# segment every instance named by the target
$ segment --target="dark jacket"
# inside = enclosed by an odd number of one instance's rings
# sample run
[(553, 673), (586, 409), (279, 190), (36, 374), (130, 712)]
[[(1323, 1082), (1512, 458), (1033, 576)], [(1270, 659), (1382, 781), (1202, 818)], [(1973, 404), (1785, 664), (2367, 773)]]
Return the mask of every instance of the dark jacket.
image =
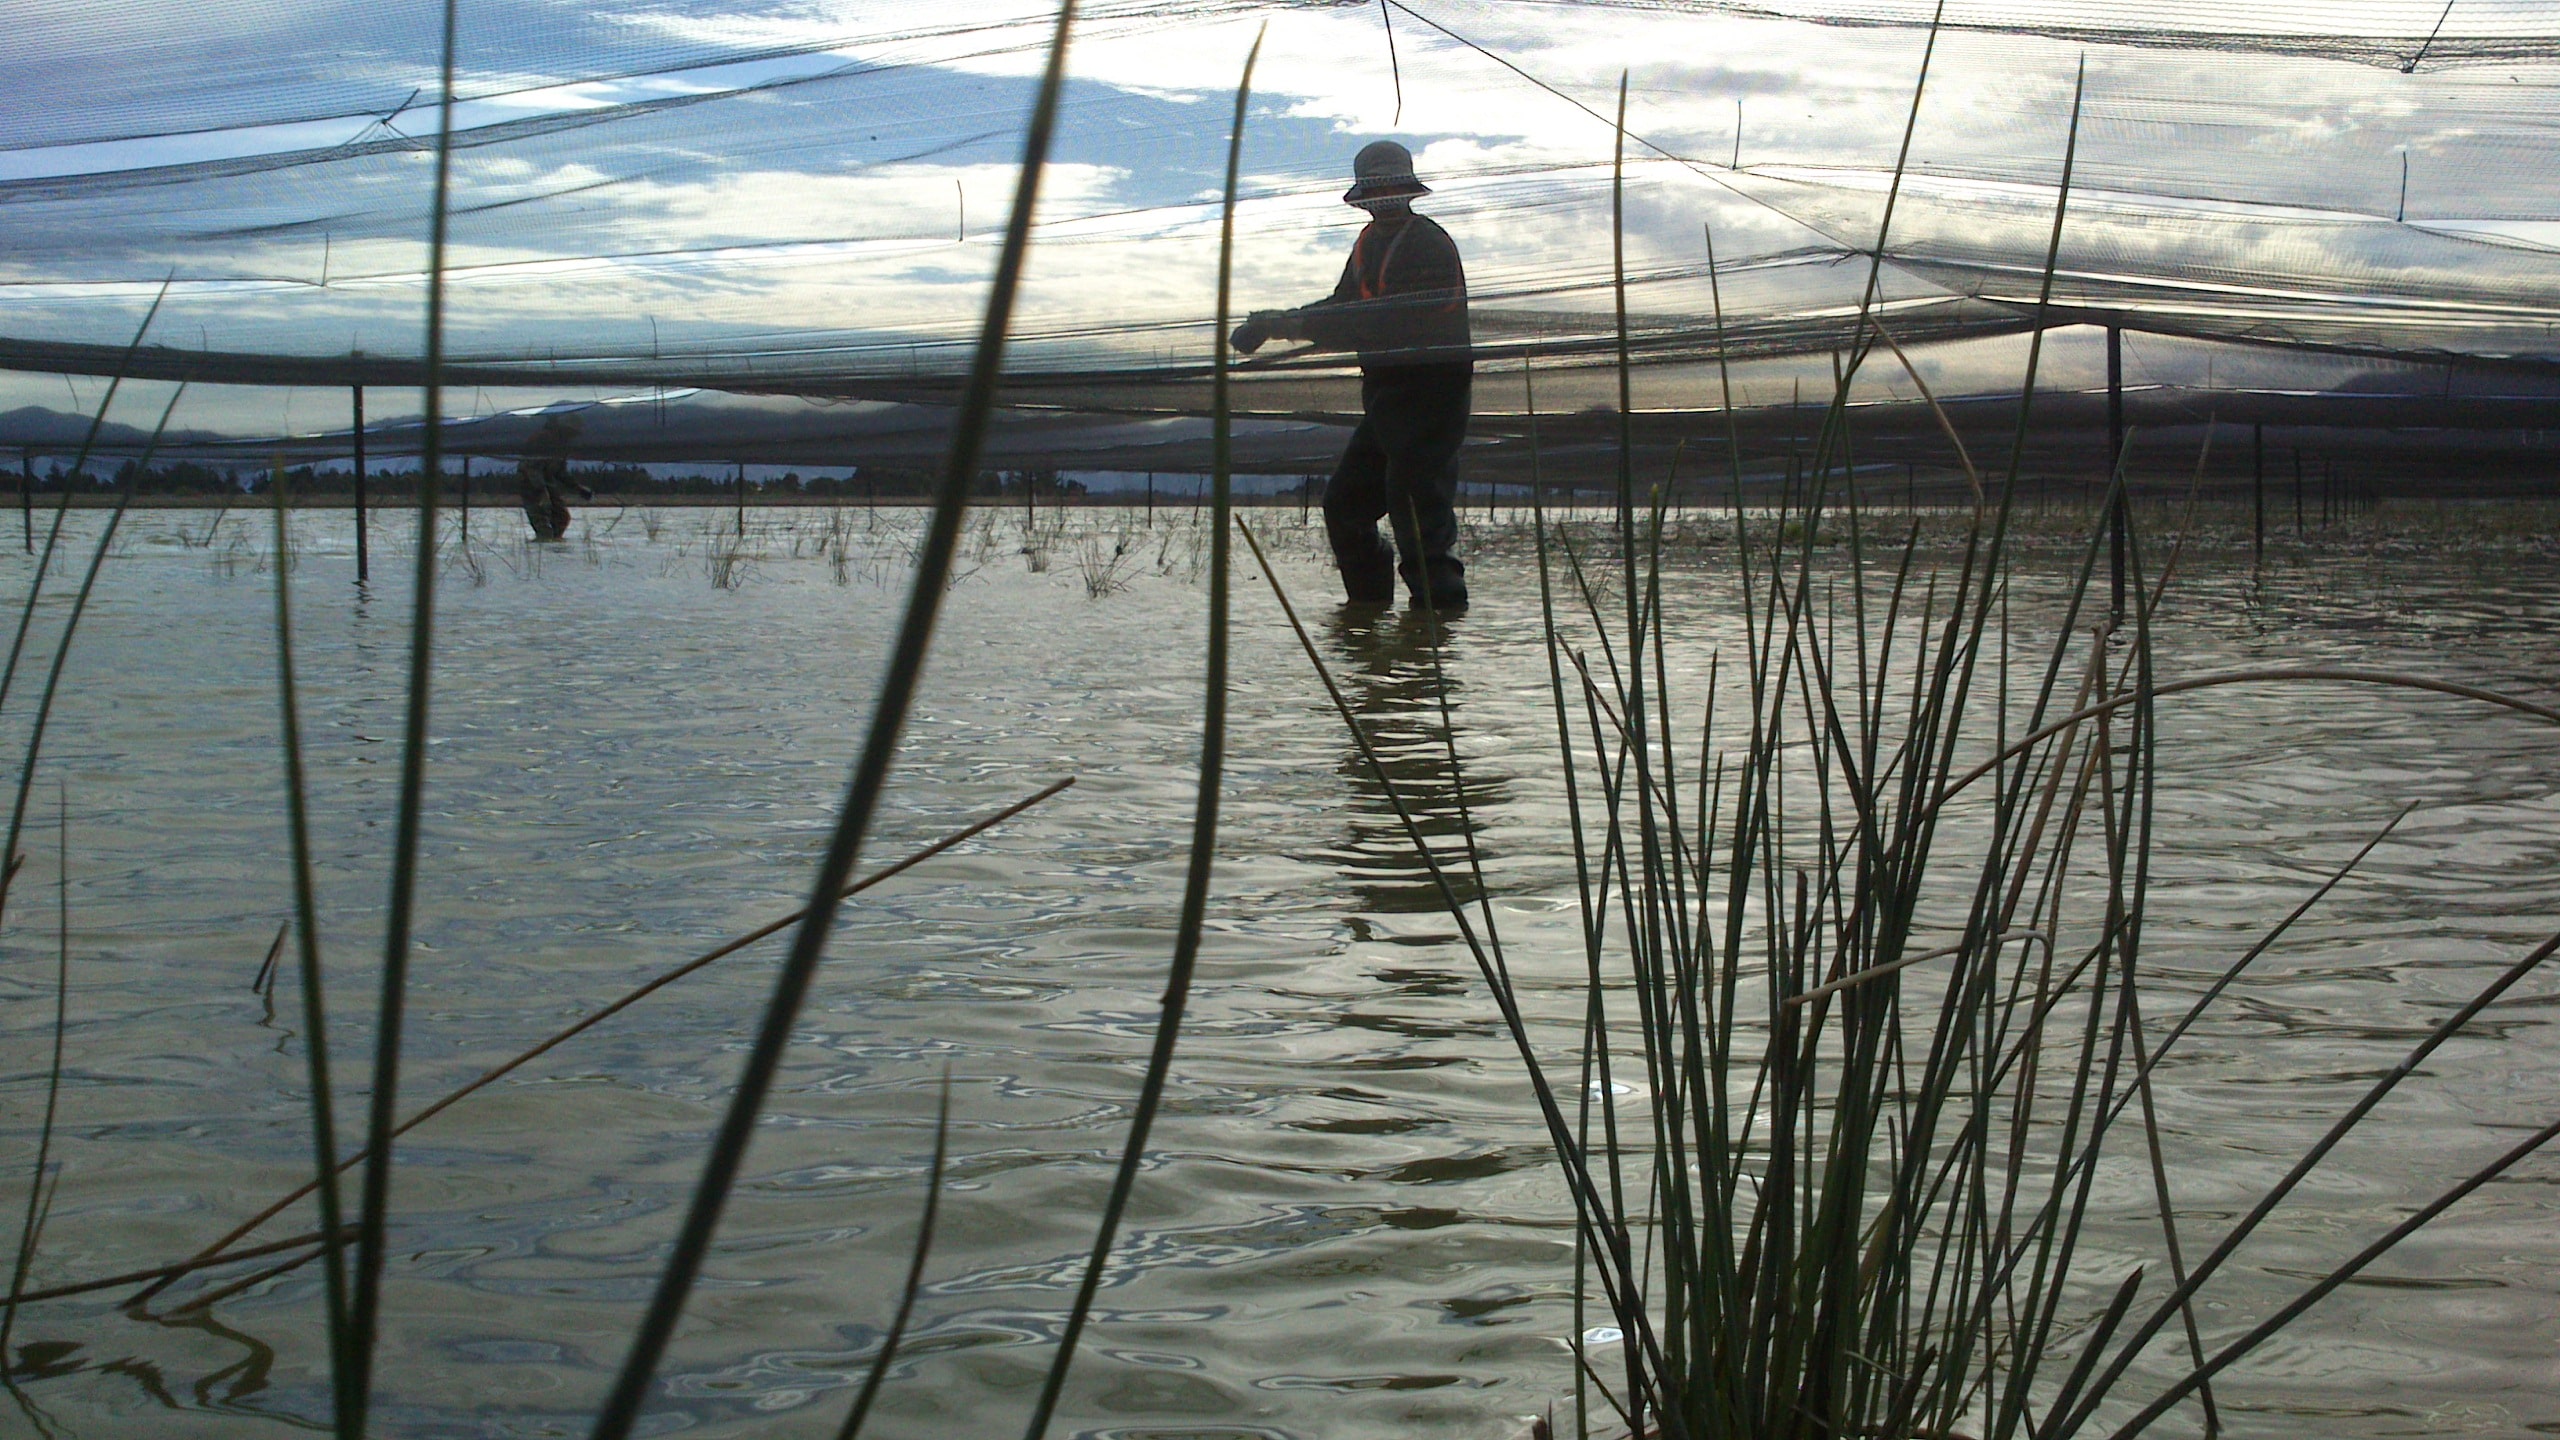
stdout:
[(1321, 348), (1357, 351), (1364, 370), (1469, 362), (1471, 349), (1466, 282), (1458, 248), (1443, 228), (1427, 217), (1411, 213), (1374, 218), (1359, 234), (1335, 291), (1326, 299), (1300, 309), (1294, 317), (1301, 336)]

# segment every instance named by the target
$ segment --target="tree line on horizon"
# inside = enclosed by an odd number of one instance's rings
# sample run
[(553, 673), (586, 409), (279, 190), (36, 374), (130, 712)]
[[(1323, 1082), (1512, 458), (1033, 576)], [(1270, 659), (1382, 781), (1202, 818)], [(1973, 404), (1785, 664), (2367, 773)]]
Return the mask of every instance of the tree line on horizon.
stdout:
[[(570, 465), (570, 482), (600, 495), (636, 497), (735, 497), (742, 477), (751, 493), (773, 498), (806, 496), (852, 500), (923, 498), (930, 494), (934, 477), (928, 469), (864, 466), (847, 475), (803, 475), (790, 470), (777, 477), (741, 476), (737, 470), (662, 476), (641, 464)], [(110, 492), (131, 485), (136, 495), (268, 496), (276, 472), (272, 466), (220, 465), (186, 459), (143, 467), (128, 458), (110, 467), (23, 466), (18, 477), (19, 488), (41, 494)], [(1089, 487), (1052, 469), (989, 471), (980, 478), (980, 495), (1079, 499)], [(476, 492), (513, 501), (518, 480), (515, 464), (469, 458), (469, 474), (457, 464), (446, 475), (447, 503), (453, 503), (466, 480)], [(303, 464), (282, 471), (290, 497), (352, 497), (356, 483), (352, 467)], [(369, 469), (366, 479), (367, 496), (392, 501), (415, 497), (417, 470)]]

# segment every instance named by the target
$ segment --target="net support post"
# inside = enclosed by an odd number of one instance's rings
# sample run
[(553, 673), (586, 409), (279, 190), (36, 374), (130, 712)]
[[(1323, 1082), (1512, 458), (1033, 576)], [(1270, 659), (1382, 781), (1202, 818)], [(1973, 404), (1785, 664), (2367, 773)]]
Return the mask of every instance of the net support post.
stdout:
[(2256, 563), (2263, 565), (2265, 542), (2265, 463), (2264, 426), (2261, 422), (2253, 425), (2253, 556)]
[(2128, 499), (2121, 484), (2124, 461), (2124, 422), (2122, 380), (2121, 327), (2109, 326), (2106, 333), (2109, 442), (2109, 507), (2106, 521), (2109, 537), (2112, 624), (2121, 626), (2126, 613)]
[[(357, 583), (361, 585), (369, 582), (369, 549), (368, 540), (366, 427), (364, 386), (359, 379), (351, 385), (351, 427), (356, 574)], [(363, 351), (353, 351), (350, 359), (361, 364)]]

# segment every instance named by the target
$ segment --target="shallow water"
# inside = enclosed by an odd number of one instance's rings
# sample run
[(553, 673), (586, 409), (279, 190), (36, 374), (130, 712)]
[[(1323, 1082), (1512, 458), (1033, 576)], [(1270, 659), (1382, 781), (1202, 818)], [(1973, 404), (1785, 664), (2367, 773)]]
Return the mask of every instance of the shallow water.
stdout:
[[(1110, 594), (1089, 596), (1073, 538), (1026, 553), (1014, 515), (975, 533), (865, 869), (1070, 774), (1072, 791), (851, 903), (650, 1412), (655, 1429), (712, 1435), (832, 1435), (887, 1321), (915, 1230), (938, 1082), (951, 1078), (953, 1166), (927, 1292), (871, 1434), (1009, 1434), (1029, 1408), (1123, 1136), (1171, 943), (1193, 795), (1202, 598), (1192, 516), (1131, 534)], [(1137, 1437), (1497, 1435), (1569, 1394), (1570, 1229), (1519, 1063), (1431, 886), (1250, 565), (1239, 565), (1231, 763), (1210, 932), (1166, 1112), (1054, 1433)], [(898, 517), (852, 515), (844, 564), (817, 553), (826, 512), (762, 514), (738, 561), (714, 511), (596, 512), (570, 546), (531, 550), (488, 511), (443, 567), (422, 890), (400, 1095), (420, 1104), (654, 974), (802, 903), (904, 596)], [(249, 985), (290, 904), (279, 774), (267, 518), (145, 511), (129, 520), (68, 662), (0, 952), (0, 1203), (14, 1236), (43, 1099), (60, 914), (72, 1001), (52, 1207), (33, 1284), (175, 1260), (295, 1184), (310, 1165), (299, 998), (289, 962), (270, 1009)], [(2146, 954), (2162, 1008), (2188, 997), (2404, 805), (2421, 807), (2202, 1027), (2160, 1090), (2192, 1255), (2442, 1014), (2560, 924), (2560, 732), (2435, 695), (2298, 687), (2212, 690), (2163, 703), (2159, 849)], [(376, 1433), (421, 1436), (582, 1435), (649, 1289), (779, 958), (770, 941), (635, 1007), (421, 1129), (400, 1147)], [(2233, 1434), (2370, 1436), (2560, 1428), (2560, 1158), (2543, 1156), (2473, 1198), (2229, 1377), (2220, 1395)], [(1522, 557), (1485, 558), (1445, 653), (1464, 764), (1449, 768), (1418, 627), (1338, 616), (1295, 514), (1271, 511), (1286, 581), (1435, 836), (1475, 825), (1512, 964), (1554, 1054), (1570, 1049), (1580, 957), (1532, 569)], [(2188, 556), (2161, 625), (2162, 677), (2277, 661), (2409, 669), (2552, 700), (2560, 667), (2560, 562), (2435, 551), (2283, 559), (2259, 579), (2227, 558)], [(359, 1124), (402, 722), (409, 554), (378, 530), (372, 596), (354, 594), (345, 517), (299, 517), (296, 619), (344, 1130)], [(2530, 979), (2376, 1113), (2212, 1292), (2206, 1328), (2231, 1335), (2560, 1106), (2559, 977)], [(146, 1319), (85, 1298), (28, 1310), (15, 1330), (25, 1400), (59, 1435), (240, 1435), (309, 1427), (327, 1411), (315, 1266), (184, 1317)], [(1675, 674), (1738, 642), (1731, 574), (1713, 550), (1674, 587)], [(37, 621), (28, 674), (39, 676), (101, 516), (76, 515)], [(13, 771), (34, 691), (25, 677), (4, 712)], [(34, 562), (0, 554), (0, 594), (13, 614)], [(2149, 1193), (2129, 1177), (2099, 1202), (2137, 1214)], [(2086, 1265), (2112, 1279), (2103, 1224)]]

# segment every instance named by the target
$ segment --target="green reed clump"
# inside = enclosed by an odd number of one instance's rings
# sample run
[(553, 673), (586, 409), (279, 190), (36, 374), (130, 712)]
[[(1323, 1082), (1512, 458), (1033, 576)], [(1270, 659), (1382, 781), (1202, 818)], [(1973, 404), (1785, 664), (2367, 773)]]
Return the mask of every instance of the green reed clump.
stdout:
[(1988, 525), (1954, 575), (1921, 577), (1912, 549), (1834, 581), (1814, 567), (1820, 501), (1740, 554), (1746, 654), (1702, 696), (1673, 698), (1659, 557), (1621, 556), (1624, 623), (1596, 605), (1549, 633), (1579, 684), (1557, 671), (1565, 757), (1592, 835), (1575, 834), (1586, 923), (1591, 1069), (1632, 1062), (1644, 1101), (1626, 1114), (1605, 1082), (1583, 1109), (1569, 1165), (1592, 1170), (1612, 1202), (1585, 1225), (1593, 1244), (1649, 1249), (1615, 1303), (1631, 1342), (1614, 1402), (1667, 1434), (1737, 1436), (2012, 1432), (2048, 1395), (2056, 1343), (2086, 1321), (2077, 1252), (2098, 1156), (2127, 1097), (2143, 1090), (2138, 972), (2153, 768), (2150, 700), (2102, 708), (2000, 765), (1960, 815), (1947, 812), (1959, 772), (2010, 722), (2032, 732), (2055, 713), (2078, 713), (2149, 677), (2146, 625), (2093, 642), (2079, 630), (2096, 546), (2087, 550), (2043, 672), (2018, 691), (1983, 667), (2002, 594)]
[[(2160, 679), (2150, 626), (2176, 555), (2152, 581), (2119, 472), (2062, 576), (2059, 615), (2040, 639), (2011, 624), (2013, 477), (1934, 537), (1906, 510), (1882, 534), (1847, 480), (1846, 398), (1863, 350), (1845, 366), (1812, 461), (1772, 515), (1730, 517), (1742, 653), (1675, 670), (1667, 633), (1683, 581), (1665, 561), (1670, 509), (1623, 465), (1612, 525), (1530, 518), (1540, 584), (1586, 976), (1577, 1104), (1568, 1120), (1517, 1000), (1494, 906), (1461, 901), (1474, 851), (1435, 852), (1354, 722), (1349, 728), (1426, 862), (1518, 1048), (1564, 1173), (1576, 1219), (1577, 1376), (1631, 1433), (1706, 1439), (2130, 1436), (2188, 1402), (2219, 1432), (2212, 1378), (2432, 1217), (2560, 1134), (2556, 1123), (2473, 1172), (2260, 1325), (2208, 1354), (2195, 1296), (2344, 1136), (2466, 1023), (2560, 950), (2560, 937), (2524, 955), (2429, 1032), (2246, 1214), (2189, 1263), (2151, 1078), (2192, 1025), (2329, 887), (2234, 956), (2201, 997), (2175, 1017), (2145, 1011), (2144, 918), (2151, 885), (2160, 700), (2211, 685), (2322, 682), (2434, 689), (2560, 724), (2559, 710), (2428, 677), (2301, 666)], [(2100, 1167), (2111, 1160), (2137, 1167), (2158, 1232), (2143, 1264), (2090, 1255)], [(1605, 1376), (1580, 1339), (1582, 1297), (1595, 1290), (1624, 1340)], [(2122, 518), (2123, 579), (2092, 593), (2111, 515)], [(2144, 1355), (2183, 1372), (2145, 1397), (2117, 1394)], [(2071, 184), (2067, 151), (2045, 279), (2047, 299)], [(1353, 718), (1303, 627), (1298, 634), (1348, 722)], [(2006, 476), (2018, 476), (2027, 434), (2024, 404)], [(2039, 330), (2023, 389), (2033, 396)]]
[[(1568, 1122), (1515, 997), (1495, 910), (1458, 877), (1476, 860), (1411, 832), (1521, 1051), (1572, 1194), (1579, 1234), (1576, 1298), (1593, 1289), (1625, 1339), (1607, 1375), (1577, 1343), (1578, 1376), (1630, 1431), (1683, 1437), (2131, 1435), (2188, 1402), (2218, 1431), (2211, 1378), (2276, 1332), (2269, 1324), (2209, 1349), (2195, 1296), (2341, 1137), (2460, 1028), (2560, 949), (2560, 938), (2521, 957), (2410, 1051), (2250, 1213), (2204, 1248), (2183, 1237), (2150, 1082), (2163, 1057), (2329, 887), (2231, 958), (2200, 1000), (2164, 1015), (2143, 984), (2159, 701), (2202, 687), (2320, 682), (2431, 689), (2560, 724), (2554, 709), (2427, 676), (2288, 666), (2164, 680), (2155, 674), (2150, 622), (2166, 580), (2147, 580), (2139, 528), (2128, 534), (2130, 612), (2118, 622), (2094, 590), (2105, 531), (2086, 532), (2041, 638), (2013, 625), (2002, 506), (1976, 511), (1948, 563), (1910, 532), (1885, 540), (1855, 503), (1833, 509), (1819, 475), (1777, 523), (1739, 527), (1740, 653), (1696, 671), (1673, 664), (1667, 611), (1684, 582), (1664, 557), (1664, 510), (1623, 506), (1615, 536), (1541, 519), (1536, 531), (1553, 694), (1588, 977), (1577, 1103)], [(2134, 1166), (2157, 1228), (2147, 1260), (2125, 1264), (2121, 1202), (2096, 1203), (2102, 1162)], [(2451, 1186), (2422, 1212), (2429, 1219), (2560, 1133), (2554, 1125)], [(2424, 1222), (2416, 1218), (2304, 1289), (2289, 1321)], [(2116, 1396), (2144, 1353), (2184, 1373), (2146, 1395)], [(2107, 1260), (2090, 1259), (2092, 1208), (2108, 1210)]]

